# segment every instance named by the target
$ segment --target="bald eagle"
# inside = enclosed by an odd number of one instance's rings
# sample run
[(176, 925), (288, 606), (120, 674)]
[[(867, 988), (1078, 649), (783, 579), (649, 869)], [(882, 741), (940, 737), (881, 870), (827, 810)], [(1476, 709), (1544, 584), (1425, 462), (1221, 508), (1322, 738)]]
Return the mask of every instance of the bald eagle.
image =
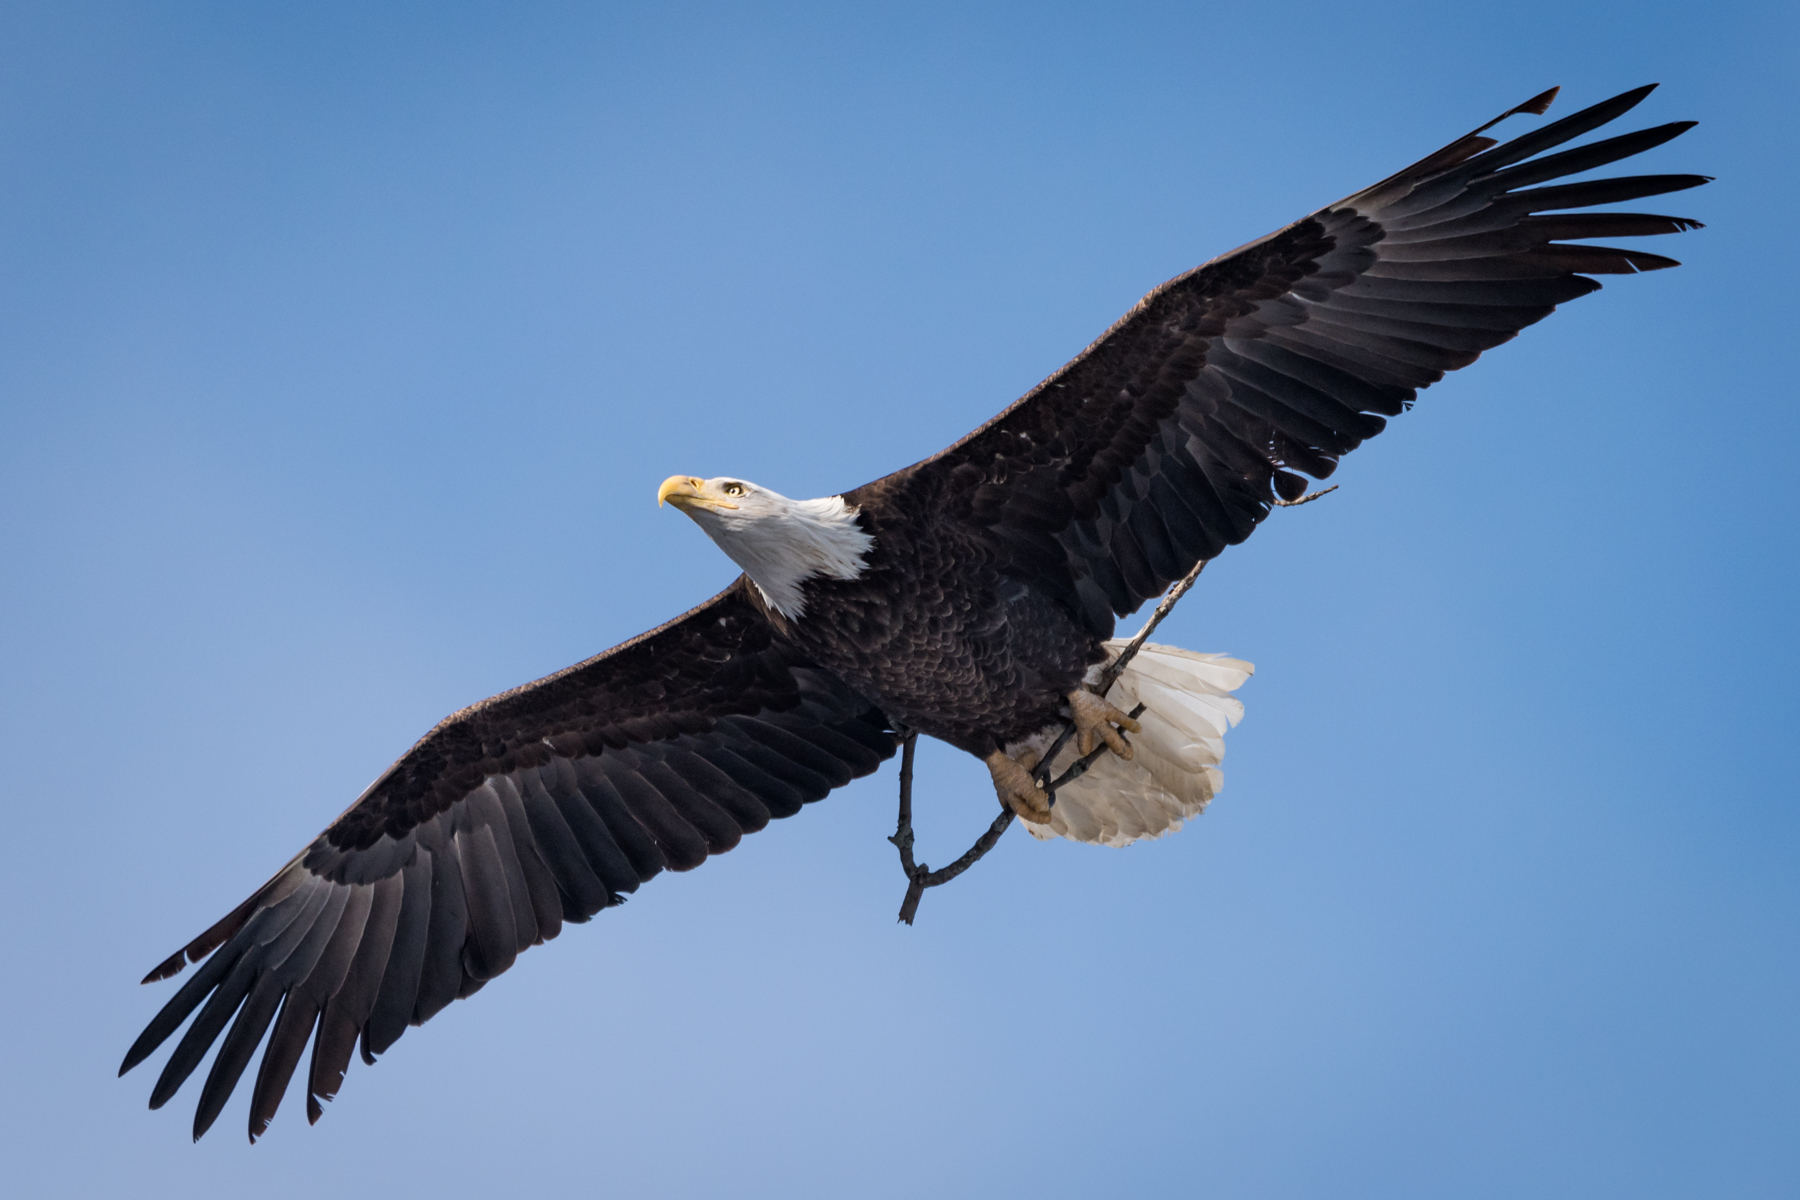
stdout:
[[(933, 457), (840, 496), (796, 501), (741, 478), (669, 477), (658, 497), (688, 515), (745, 573), (723, 592), (665, 625), (572, 667), (453, 713), (392, 765), (326, 830), (229, 914), (150, 972), (147, 983), (202, 963), (131, 1046), (120, 1072), (136, 1067), (197, 1012), (154, 1085), (150, 1107), (165, 1105), (223, 1034), (196, 1108), (194, 1137), (209, 1129), (267, 1033), (248, 1113), (252, 1141), (266, 1129), (309, 1042), (308, 1119), (339, 1090), (355, 1048), (370, 1064), (406, 1031), (508, 969), (520, 952), (616, 904), (662, 870), (685, 871), (882, 764), (904, 730), (937, 737), (985, 761), (999, 798), (1037, 834), (1116, 845), (1167, 832), (1207, 803), (1248, 663), (1150, 646), (1104, 697), (1088, 688), (1114, 652), (1114, 621), (1252, 532), (1279, 499), (1291, 500), (1414, 402), (1417, 392), (1600, 284), (1590, 277), (1676, 266), (1657, 254), (1573, 242), (1695, 229), (1687, 218), (1584, 209), (1695, 187), (1703, 175), (1648, 175), (1554, 182), (1659, 146), (1693, 125), (1683, 121), (1557, 150), (1639, 104), (1645, 86), (1501, 144), (1482, 132), (1511, 115), (1546, 111), (1554, 88), (1384, 180), (1161, 285), (1067, 365), (975, 432)], [(1107, 745), (1098, 767), (1051, 806), (1030, 770), (1068, 722), (1080, 731), (1068, 755)]]

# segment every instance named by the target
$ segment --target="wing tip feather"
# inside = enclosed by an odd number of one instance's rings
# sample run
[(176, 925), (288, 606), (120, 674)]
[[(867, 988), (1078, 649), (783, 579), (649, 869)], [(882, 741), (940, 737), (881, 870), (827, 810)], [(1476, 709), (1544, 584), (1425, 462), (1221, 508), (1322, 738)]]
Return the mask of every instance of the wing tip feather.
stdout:
[(140, 982), (141, 986), (171, 978), (183, 971), (188, 963), (187, 948), (185, 947), (154, 967)]
[(1514, 109), (1512, 113), (1528, 113), (1532, 115), (1543, 115), (1550, 107), (1560, 92), (1560, 85), (1555, 85), (1522, 103)]
[(1561, 85), (1556, 85), (1507, 110), (1472, 132), (1469, 138), (1481, 134), (1511, 117), (1519, 114), (1543, 115), (1550, 107), (1559, 94)]

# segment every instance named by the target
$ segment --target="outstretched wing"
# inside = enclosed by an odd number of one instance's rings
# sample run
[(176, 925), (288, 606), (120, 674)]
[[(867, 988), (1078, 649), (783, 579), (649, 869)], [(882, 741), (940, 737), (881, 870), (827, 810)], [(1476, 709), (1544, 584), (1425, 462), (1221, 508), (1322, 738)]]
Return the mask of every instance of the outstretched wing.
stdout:
[(309, 1119), (338, 1091), (358, 1038), (368, 1063), (413, 1026), (507, 969), (518, 953), (609, 906), (662, 870), (689, 870), (748, 834), (878, 767), (895, 749), (883, 715), (834, 675), (812, 664), (778, 638), (740, 580), (720, 595), (660, 628), (582, 663), (454, 714), (429, 733), (308, 847), (232, 913), (151, 972), (145, 982), (166, 978), (212, 955), (157, 1015), (126, 1055), (120, 1074), (143, 1061), (199, 1008), (156, 1083), (150, 1107), (166, 1104), (224, 1031), (195, 1115), (196, 1140), (212, 1125), (272, 1022), (250, 1106), (253, 1141), (271, 1120), (309, 1039), (313, 1048), (307, 1083)]
[(1277, 499), (1301, 496), (1307, 475), (1328, 478), (1343, 454), (1377, 433), (1425, 387), (1600, 284), (1588, 275), (1654, 270), (1678, 264), (1642, 251), (1568, 244), (1569, 239), (1665, 234), (1698, 227), (1698, 221), (1658, 215), (1569, 211), (1681, 190), (1708, 181), (1697, 175), (1638, 176), (1539, 186), (1658, 146), (1693, 126), (1681, 121), (1545, 155), (1625, 113), (1655, 85), (1624, 94), (1502, 145), (1480, 134), (1506, 116), (1545, 112), (1556, 91), (1546, 92), (1390, 178), (1158, 287), (1071, 363), (977, 431), (935, 457), (849, 494), (853, 503), (953, 519), (992, 546), (1002, 563), (1064, 597), (1098, 636), (1201, 560), (1247, 538)]

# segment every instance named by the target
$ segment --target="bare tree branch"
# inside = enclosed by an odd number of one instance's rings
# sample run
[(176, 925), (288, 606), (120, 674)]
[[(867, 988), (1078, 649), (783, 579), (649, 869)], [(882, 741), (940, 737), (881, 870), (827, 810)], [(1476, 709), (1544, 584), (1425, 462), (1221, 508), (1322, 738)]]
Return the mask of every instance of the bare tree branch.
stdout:
[(896, 834), (888, 839), (898, 848), (902, 868), (910, 881), (898, 916), (899, 922), (912, 925), (925, 889), (946, 883), (961, 874), (993, 848), (1014, 818), (1013, 810), (1005, 808), (973, 846), (949, 866), (934, 872), (925, 864), (915, 863), (913, 853), (914, 837), (911, 822), (911, 797), (917, 736), (916, 732), (905, 730), (900, 775), (899, 813)]
[[(911, 806), (917, 731), (896, 728), (902, 743), (897, 831), (889, 840), (897, 847), (903, 870), (909, 881), (898, 920), (912, 926), (925, 889), (950, 882), (990, 851), (1013, 821), (1015, 814), (1007, 805), (970, 849), (949, 866), (934, 872), (927, 865), (914, 862)], [(1138, 633), (1125, 644), (1089, 690), (1104, 697), (1151, 635), (1193, 585), (1211, 560), (1202, 559), (1180, 580), (1172, 585)], [(1081, 777), (1102, 754), (1110, 752), (1104, 743), (1076, 761), (1055, 780), (1049, 778), (1053, 762), (1077, 730), (1072, 718), (1047, 750), (1032, 773), (1037, 782), (1047, 792), (1050, 805), (1054, 807), (1056, 790)], [(1281, 507), (1300, 507), (1336, 490), (1338, 484), (1291, 501), (1276, 498), (1272, 503)], [(1133, 720), (1146, 710), (1141, 702), (1128, 714)]]
[[(1016, 817), (1012, 809), (1006, 806), (969, 850), (947, 867), (934, 872), (925, 864), (914, 862), (914, 835), (910, 818), (917, 736), (916, 730), (896, 730), (902, 737), (902, 758), (899, 779), (899, 801), (896, 833), (888, 839), (897, 849), (909, 884), (898, 916), (899, 922), (912, 925), (925, 889), (946, 883), (964, 872), (993, 848)], [(1103, 697), (1154, 630), (1196, 581), (1209, 560), (1201, 560), (1184, 578), (1173, 585), (1141, 629), (1102, 674), (1093, 689)], [(1108, 747), (1102, 744), (1075, 762), (1055, 780), (1048, 779), (1051, 763), (1075, 731), (1072, 720), (1061, 732), (1036, 769), (1035, 775), (1054, 806), (1056, 790), (1082, 776)], [(1141, 703), (1128, 714), (1134, 719), (1145, 710)]]

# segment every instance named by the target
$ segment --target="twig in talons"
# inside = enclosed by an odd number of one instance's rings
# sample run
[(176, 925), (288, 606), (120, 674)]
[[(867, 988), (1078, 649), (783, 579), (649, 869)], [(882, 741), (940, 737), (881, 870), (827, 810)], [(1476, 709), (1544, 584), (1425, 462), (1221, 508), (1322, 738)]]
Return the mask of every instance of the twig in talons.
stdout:
[(1332, 486), (1303, 496), (1292, 501), (1276, 498), (1272, 501), (1273, 505), (1281, 507), (1297, 507), (1314, 501), (1331, 492), (1337, 490), (1340, 485), (1332, 485)]
[[(912, 925), (925, 890), (955, 879), (993, 848), (1013, 821), (1015, 813), (1006, 806), (971, 848), (949, 866), (934, 872), (914, 860), (911, 800), (917, 732), (896, 727), (902, 746), (897, 829), (889, 839), (896, 847), (909, 884), (897, 919), (904, 924)], [(1169, 589), (1138, 633), (1120, 651), (1088, 689), (1104, 698), (1162, 620), (1195, 583), (1210, 560), (1203, 559)], [(1080, 778), (1102, 754), (1110, 752), (1104, 743), (1076, 761), (1052, 781), (1053, 762), (1077, 730), (1072, 719), (1055, 738), (1032, 772), (1053, 807), (1058, 789)], [(1292, 501), (1274, 499), (1275, 506), (1295, 507), (1309, 503), (1337, 489), (1338, 484)], [(1141, 702), (1127, 715), (1134, 720), (1146, 710)]]
[(1192, 587), (1211, 560), (1202, 559), (1180, 580), (1171, 586), (1140, 631), (1126, 645), (1102, 673), (1092, 690), (1104, 697), (1163, 619), (1167, 617), (1177, 603)]
[(919, 864), (909, 881), (908, 889), (899, 914), (899, 920), (911, 926), (924, 890), (947, 883), (960, 875), (992, 849), (1015, 818), (1011, 809), (1005, 809), (969, 850), (947, 867), (932, 872), (925, 864)]
[(917, 733), (905, 730), (896, 730), (903, 735), (899, 795), (898, 816), (896, 833), (888, 839), (897, 847), (902, 867), (910, 882), (900, 913), (900, 920), (910, 925), (924, 888), (923, 877), (928, 872), (915, 863), (913, 854), (914, 836), (911, 823), (911, 793), (915, 761)]
[(921, 875), (915, 873), (910, 879), (898, 916), (898, 921), (909, 926), (913, 924), (926, 885)]
[[(1057, 790), (1079, 778), (1105, 753), (1110, 752), (1110, 748), (1103, 743), (1075, 762), (1061, 775), (1054, 780), (1045, 784), (1045, 789), (1049, 794), (1049, 802), (1053, 808), (1055, 802), (1055, 794)], [(1127, 715), (1134, 720), (1145, 711), (1147, 706), (1140, 702)], [(1121, 732), (1120, 737), (1129, 745), (1129, 739)]]
[(1075, 732), (1075, 727), (1071, 721), (1059, 734), (1033, 769), (1033, 777), (1036, 782), (1050, 792), (1050, 803), (1054, 805), (1054, 789), (1049, 780), (1049, 775), (1053, 761)]
[(911, 823), (911, 793), (915, 762), (917, 733), (897, 727), (902, 739), (902, 758), (899, 780), (899, 804), (896, 834), (887, 839), (899, 849), (903, 866), (910, 876), (913, 870), (912, 852), (913, 838)]
[(911, 731), (899, 731), (903, 734), (900, 780), (899, 815), (896, 833), (889, 839), (898, 849), (903, 870), (910, 881), (897, 919), (908, 925), (912, 924), (925, 889), (946, 883), (960, 875), (993, 848), (1015, 817), (1011, 809), (1004, 809), (972, 847), (949, 866), (934, 872), (926, 864), (914, 862), (913, 850), (914, 838), (911, 823), (911, 794), (917, 734)]

